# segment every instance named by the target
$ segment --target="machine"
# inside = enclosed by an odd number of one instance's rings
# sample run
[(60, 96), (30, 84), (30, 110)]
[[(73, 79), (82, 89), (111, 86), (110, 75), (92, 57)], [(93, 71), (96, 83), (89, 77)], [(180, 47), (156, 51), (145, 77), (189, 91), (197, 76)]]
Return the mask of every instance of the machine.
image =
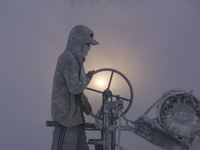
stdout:
[[(85, 124), (87, 130), (99, 130), (101, 134), (101, 139), (89, 139), (88, 144), (95, 144), (95, 150), (124, 150), (120, 145), (120, 137), (122, 131), (129, 131), (145, 139), (149, 142), (165, 150), (200, 150), (200, 101), (194, 96), (192, 88), (189, 92), (184, 91), (180, 89), (173, 89), (166, 92), (151, 106), (147, 109), (145, 113), (133, 121), (124, 117), (131, 107), (133, 100), (134, 95), (132, 86), (130, 82), (125, 75), (118, 71), (114, 69), (108, 68), (103, 68), (95, 71), (95, 76), (100, 73), (106, 72), (108, 76), (107, 85), (103, 90), (96, 89), (88, 87), (87, 90), (97, 93), (102, 95), (102, 104), (99, 110), (96, 114), (91, 113), (90, 115), (95, 118), (95, 124)], [(110, 88), (114, 81), (122, 81), (117, 78), (122, 78), (127, 85), (127, 96), (118, 95), (115, 88), (113, 92)], [(151, 119), (146, 116), (151, 111), (154, 106), (157, 110), (157, 115), (155, 118)], [(46, 124), (48, 126), (61, 126), (58, 122), (52, 121), (47, 121)], [(113, 79), (116, 75), (117, 77), (115, 80)], [(115, 87), (120, 87), (121, 83), (120, 84)]]

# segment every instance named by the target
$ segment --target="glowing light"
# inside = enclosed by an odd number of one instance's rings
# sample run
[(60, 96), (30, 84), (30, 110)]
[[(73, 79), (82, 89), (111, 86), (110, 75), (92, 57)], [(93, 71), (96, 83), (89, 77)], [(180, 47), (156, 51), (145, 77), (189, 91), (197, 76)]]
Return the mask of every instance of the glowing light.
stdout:
[(99, 80), (98, 83), (101, 87), (104, 83), (102, 82), (104, 81)]

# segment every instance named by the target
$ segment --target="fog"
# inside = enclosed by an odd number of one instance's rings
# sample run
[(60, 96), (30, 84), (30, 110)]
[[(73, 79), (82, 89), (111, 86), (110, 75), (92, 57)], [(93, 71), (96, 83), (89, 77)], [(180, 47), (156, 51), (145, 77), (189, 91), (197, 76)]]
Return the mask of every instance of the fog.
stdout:
[[(164, 92), (173, 88), (180, 88), (188, 92), (193, 84), (194, 96), (200, 97), (200, 70), (199, 66), (200, 62), (200, 29), (200, 2), (196, 0), (152, 0), (148, 1), (144, 0), (103, 0), (99, 1), (81, 0), (0, 0), (0, 68), (0, 97), (1, 101), (0, 110), (0, 116), (1, 120), (0, 129), (0, 144), (2, 150), (49, 150), (51, 145), (53, 127), (45, 127), (46, 120), (51, 120), (50, 111), (51, 94), (54, 70), (56, 65), (57, 58), (65, 49), (69, 32), (75, 25), (82, 24), (91, 28), (94, 32), (94, 37), (100, 44), (92, 47), (90, 52), (84, 65), (86, 71), (95, 70), (102, 68), (113, 68), (123, 73), (129, 80), (133, 86), (134, 94), (134, 100), (131, 108), (125, 116), (133, 121), (143, 114)], [(159, 149), (131, 132), (122, 132), (121, 146), (128, 150), (159, 150)], [(88, 138), (95, 138), (99, 136), (98, 132), (87, 132)], [(156, 117), (155, 109), (150, 113), (150, 117)], [(93, 117), (87, 117), (87, 122), (93, 122)], [(95, 100), (91, 99), (93, 103), (92, 107), (96, 108)], [(94, 146), (90, 146), (90, 150), (94, 150)]]

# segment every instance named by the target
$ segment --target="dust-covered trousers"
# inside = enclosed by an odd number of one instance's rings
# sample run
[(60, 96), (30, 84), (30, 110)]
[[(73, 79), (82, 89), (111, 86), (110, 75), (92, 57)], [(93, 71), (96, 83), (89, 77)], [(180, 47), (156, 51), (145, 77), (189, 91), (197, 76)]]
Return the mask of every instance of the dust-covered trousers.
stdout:
[(55, 127), (54, 131), (53, 132), (53, 140), (51, 150), (89, 150), (89, 148), (87, 144), (86, 139), (85, 131), (82, 125), (77, 125), (79, 126), (69, 127)]

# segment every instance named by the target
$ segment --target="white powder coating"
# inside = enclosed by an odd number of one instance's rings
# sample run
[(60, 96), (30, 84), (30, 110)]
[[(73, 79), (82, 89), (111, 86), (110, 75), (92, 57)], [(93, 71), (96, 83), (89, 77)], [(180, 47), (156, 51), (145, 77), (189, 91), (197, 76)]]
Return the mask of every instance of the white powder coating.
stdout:
[(187, 137), (193, 134), (199, 130), (200, 128), (200, 103), (198, 99), (194, 96), (182, 90), (172, 90), (165, 92), (162, 97), (162, 99), (159, 105), (158, 106), (158, 118), (161, 126), (170, 133), (176, 136), (183, 137)]
[[(87, 27), (82, 25), (79, 25), (74, 27), (71, 31), (69, 35), (68, 42), (65, 51), (59, 56), (54, 76), (52, 96), (52, 102), (51, 109), (52, 119), (58, 121), (62, 124), (67, 127), (71, 127), (83, 123), (81, 115), (81, 110), (78, 103), (75, 99), (75, 95), (83, 92), (87, 85), (89, 84), (90, 80), (85, 74), (83, 63), (85, 61), (85, 57), (83, 53), (84, 46), (88, 43), (95, 45), (99, 43), (93, 39), (91, 35), (93, 35), (93, 31)], [(82, 99), (87, 100), (86, 95)]]

